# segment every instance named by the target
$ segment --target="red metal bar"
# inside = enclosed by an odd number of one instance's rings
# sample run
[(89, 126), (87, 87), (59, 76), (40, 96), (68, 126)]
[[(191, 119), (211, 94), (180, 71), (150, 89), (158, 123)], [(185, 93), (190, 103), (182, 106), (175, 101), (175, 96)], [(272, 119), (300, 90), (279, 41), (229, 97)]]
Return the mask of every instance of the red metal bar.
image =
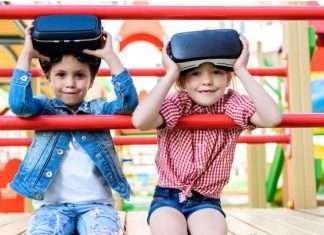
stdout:
[[(162, 76), (165, 74), (165, 70), (161, 68), (143, 69), (135, 68), (131, 68), (133, 69), (128, 69), (131, 75), (138, 76)], [(0, 69), (0, 77), (11, 77), (13, 72), (13, 69)], [(100, 69), (98, 72), (97, 76), (111, 76), (111, 71), (108, 69)], [(38, 76), (42, 76), (44, 75), (41, 69), (31, 69), (30, 71), (32, 75), (33, 76), (37, 77)], [(277, 72), (280, 73), (280, 71)]]
[[(273, 135), (261, 136), (247, 135), (245, 136), (240, 136), (239, 139), (239, 143), (259, 144), (272, 143), (283, 143), (287, 144), (290, 143), (290, 136), (288, 135)], [(120, 137), (114, 137), (113, 140), (114, 144), (119, 145), (153, 145), (157, 143), (157, 138), (156, 136), (146, 137), (122, 137), (118, 136)], [(32, 143), (32, 138), (4, 138), (0, 139), (0, 146), (28, 146)]]
[[(252, 75), (259, 76), (287, 76), (287, 70), (286, 68), (282, 68), (278, 67), (280, 68), (253, 68), (249, 69), (249, 70)], [(130, 69), (129, 70), (130, 74), (134, 76), (163, 76), (165, 73), (165, 69), (159, 68), (152, 68), (144, 69), (136, 68), (132, 68)], [(0, 78), (3, 77), (11, 77), (13, 72), (13, 69), (2, 69), (4, 68), (0, 69)], [(100, 69), (97, 75), (98, 76), (110, 76), (112, 72), (108, 69)], [(39, 76), (43, 76), (42, 70), (38, 69), (31, 69), (31, 74), (36, 77)]]
[(32, 138), (1, 138), (0, 141), (0, 146), (29, 146), (31, 144), (32, 140)]
[[(0, 130), (28, 130), (32, 129), (37, 130), (73, 130), (77, 129), (88, 130), (107, 128), (114, 129), (130, 129), (134, 128), (131, 122), (131, 117), (127, 115), (67, 115), (45, 115), (29, 118), (20, 118), (13, 116), (8, 116), (0, 117)], [(219, 128), (234, 128), (236, 126), (232, 119), (224, 115), (193, 115), (181, 118), (177, 126), (178, 128), (195, 129), (204, 128), (202, 129)], [(276, 127), (324, 127), (324, 113), (285, 113), (282, 122)]]
[(252, 74), (250, 75), (259, 76), (282, 76), (284, 77), (288, 75), (287, 68), (283, 68), (277, 67), (279, 68), (250, 68), (249, 71)]
[(168, 19), (205, 20), (217, 19), (228, 20), (233, 20), (237, 19), (244, 20), (299, 20), (324, 19), (324, 7), (318, 6), (154, 6), (150, 5), (126, 6), (88, 5), (0, 5), (0, 19), (32, 19), (39, 15), (58, 14), (93, 14), (103, 19), (159, 19), (164, 20)]
[(290, 135), (270, 135), (262, 136), (244, 135), (239, 137), (239, 143), (257, 144), (274, 143), (278, 143), (289, 144), (290, 142)]
[[(290, 143), (290, 136), (288, 135), (244, 135), (239, 137), (239, 143), (259, 144), (266, 143), (283, 143), (287, 144)], [(114, 137), (113, 140), (116, 145), (136, 145), (134, 144), (141, 145), (155, 144), (157, 143), (157, 139), (156, 135), (151, 137)], [(1, 138), (0, 140), (0, 145), (1, 143)]]
[[(232, 119), (224, 115), (192, 115), (190, 116), (181, 118), (177, 126), (180, 128), (218, 128), (222, 127), (231, 128), (236, 126)], [(298, 128), (299, 127), (324, 127), (324, 113), (285, 113), (283, 116), (282, 122), (276, 127)]]

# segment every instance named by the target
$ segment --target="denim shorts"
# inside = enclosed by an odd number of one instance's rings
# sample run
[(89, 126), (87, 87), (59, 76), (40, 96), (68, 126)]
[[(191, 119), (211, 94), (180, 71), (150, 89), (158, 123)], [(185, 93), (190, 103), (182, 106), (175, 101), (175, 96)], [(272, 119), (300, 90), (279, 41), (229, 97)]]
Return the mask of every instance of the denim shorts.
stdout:
[(214, 209), (222, 213), (225, 218), (226, 216), (222, 209), (220, 199), (215, 199), (204, 196), (198, 192), (192, 191), (192, 196), (188, 197), (186, 201), (180, 203), (179, 198), (180, 190), (171, 188), (165, 188), (157, 186), (154, 193), (153, 199), (151, 203), (150, 208), (148, 212), (147, 222), (149, 225), (150, 218), (153, 212), (157, 209), (161, 207), (170, 207), (174, 208), (184, 215), (186, 219), (193, 213), (201, 209), (209, 208)]

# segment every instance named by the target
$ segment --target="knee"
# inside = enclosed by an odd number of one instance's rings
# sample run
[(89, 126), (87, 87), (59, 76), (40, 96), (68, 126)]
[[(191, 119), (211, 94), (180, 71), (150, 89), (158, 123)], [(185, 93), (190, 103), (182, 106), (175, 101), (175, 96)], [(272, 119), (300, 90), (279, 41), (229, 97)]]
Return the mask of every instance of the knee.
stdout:
[(52, 235), (65, 234), (65, 232), (69, 232), (73, 230), (73, 224), (69, 224), (71, 223), (66, 218), (59, 215), (60, 214), (53, 216), (52, 214), (48, 213), (40, 213), (34, 215), (29, 222), (28, 227), (26, 233), (26, 235)]
[(119, 233), (119, 229), (116, 227), (114, 228), (106, 226), (97, 226), (97, 227), (90, 229), (89, 233), (87, 234), (92, 234), (109, 235), (118, 235)]
[(84, 230), (82, 229), (86, 230), (86, 234), (90, 234), (111, 235), (118, 235), (121, 227), (118, 215), (115, 211), (105, 210), (100, 209), (96, 208), (89, 213), (85, 216), (81, 217), (79, 223), (79, 229)]

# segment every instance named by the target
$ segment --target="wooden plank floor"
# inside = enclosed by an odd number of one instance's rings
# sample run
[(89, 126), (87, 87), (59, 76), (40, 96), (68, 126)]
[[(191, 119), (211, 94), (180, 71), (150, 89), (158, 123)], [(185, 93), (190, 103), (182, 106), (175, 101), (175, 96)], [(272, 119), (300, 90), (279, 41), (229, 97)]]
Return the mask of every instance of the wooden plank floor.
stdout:
[[(225, 209), (229, 230), (229, 235), (324, 235), (324, 207), (320, 207), (315, 209), (291, 210), (283, 208), (273, 209)], [(129, 213), (120, 212), (121, 222), (124, 226), (124, 231), (123, 235), (149, 235), (150, 233), (149, 229), (146, 223), (146, 211), (141, 212), (127, 212)], [(25, 230), (27, 222), (30, 216), (29, 214), (0, 214), (0, 235), (21, 235)]]

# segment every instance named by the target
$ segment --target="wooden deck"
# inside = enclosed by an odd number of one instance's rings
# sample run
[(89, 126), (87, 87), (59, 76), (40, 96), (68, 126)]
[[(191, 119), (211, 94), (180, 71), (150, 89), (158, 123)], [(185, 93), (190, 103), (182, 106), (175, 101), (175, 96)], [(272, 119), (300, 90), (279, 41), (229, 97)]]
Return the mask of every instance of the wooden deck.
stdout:
[[(324, 207), (320, 207), (315, 209), (291, 210), (283, 208), (277, 209), (224, 209), (227, 214), (227, 219), (229, 227), (229, 235), (310, 235), (324, 235)], [(124, 235), (148, 235), (150, 234), (148, 226), (146, 224), (146, 212), (128, 212), (127, 214), (120, 212), (121, 219), (124, 225)], [(29, 214), (0, 214), (0, 235), (12, 235), (23, 234), (25, 230), (26, 224), (30, 216)]]

